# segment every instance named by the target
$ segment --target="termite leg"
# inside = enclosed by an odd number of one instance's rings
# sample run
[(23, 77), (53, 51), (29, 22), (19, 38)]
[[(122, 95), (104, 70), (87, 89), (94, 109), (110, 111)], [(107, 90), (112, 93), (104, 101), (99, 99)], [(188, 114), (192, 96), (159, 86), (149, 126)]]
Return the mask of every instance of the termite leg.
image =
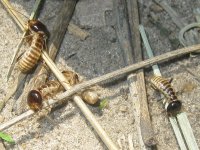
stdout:
[(173, 78), (171, 78), (167, 81), (171, 84), (173, 80)]

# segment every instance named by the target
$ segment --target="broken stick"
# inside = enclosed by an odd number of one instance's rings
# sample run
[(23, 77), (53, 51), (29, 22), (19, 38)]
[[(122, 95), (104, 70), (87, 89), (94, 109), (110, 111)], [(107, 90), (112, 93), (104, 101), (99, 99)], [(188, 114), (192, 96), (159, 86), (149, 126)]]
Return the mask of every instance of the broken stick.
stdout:
[[(140, 109), (139, 114), (137, 117), (138, 118), (139, 116), (139, 125), (140, 131), (137, 132), (142, 134), (141, 135), (141, 136), (144, 143), (147, 147), (153, 148), (157, 145), (156, 144), (154, 137), (154, 132), (152, 126), (149, 112), (148, 108), (147, 97), (145, 82), (144, 74), (144, 70), (142, 69), (138, 71), (136, 75), (137, 79), (136, 85), (137, 85), (138, 102), (135, 102), (133, 99), (133, 103), (139, 103), (140, 107), (137, 109)], [(134, 61), (137, 62), (142, 61), (143, 59), (141, 46), (141, 42), (139, 30), (139, 14), (137, 0), (128, 0), (129, 4), (129, 19), (130, 27), (132, 35), (134, 48)]]
[[(129, 3), (129, 12), (128, 14), (127, 8), (127, 4), (125, 0), (118, 0), (114, 3), (116, 7), (117, 29), (117, 33), (118, 39), (120, 46), (123, 51), (126, 65), (130, 65), (134, 63), (142, 60), (142, 53), (140, 43), (141, 45), (140, 39), (140, 35), (138, 30), (139, 20), (138, 15), (137, 2), (135, 1), (128, 1)], [(130, 95), (131, 101), (132, 99), (134, 113), (136, 121), (137, 131), (138, 129), (138, 134), (140, 145), (140, 149), (144, 149), (146, 145), (150, 147), (155, 145), (155, 141), (153, 138), (153, 131), (148, 110), (146, 91), (144, 76), (143, 70), (138, 70), (136, 74), (132, 74), (128, 75), (127, 80), (128, 80)], [(134, 40), (135, 41), (131, 42), (131, 33), (130, 28), (132, 29), (132, 36)], [(136, 97), (131, 93), (136, 93), (138, 97)], [(131, 43), (134, 43), (134, 47), (133, 49)], [(129, 22), (127, 21), (130, 20), (130, 25), (131, 25), (129, 28)], [(131, 50), (134, 50), (134, 54), (133, 56), (133, 51)], [(135, 86), (132, 85), (137, 85), (135, 89)], [(129, 19), (128, 18), (129, 15)]]

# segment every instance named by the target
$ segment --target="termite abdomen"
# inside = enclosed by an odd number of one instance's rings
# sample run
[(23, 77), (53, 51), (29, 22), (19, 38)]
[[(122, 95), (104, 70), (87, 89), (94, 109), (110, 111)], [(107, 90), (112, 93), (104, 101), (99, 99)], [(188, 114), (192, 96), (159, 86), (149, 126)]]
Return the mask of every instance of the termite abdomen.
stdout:
[(177, 114), (175, 113), (180, 112), (182, 104), (181, 101), (177, 100), (173, 101), (172, 101), (168, 104), (167, 108), (167, 112), (171, 114)]
[(26, 73), (30, 71), (31, 71), (31, 70), (37, 63), (40, 58), (41, 54), (41, 52), (43, 49), (45, 42), (43, 39), (43, 33), (36, 33), (35, 35), (34, 33), (33, 39), (31, 45), (28, 50), (24, 53), (18, 63), (19, 69), (22, 71), (20, 72)]
[(32, 110), (37, 111), (43, 108), (41, 107), (43, 106), (42, 103), (43, 102), (41, 93), (39, 91), (35, 90), (32, 90), (28, 93), (27, 102), (28, 105)]

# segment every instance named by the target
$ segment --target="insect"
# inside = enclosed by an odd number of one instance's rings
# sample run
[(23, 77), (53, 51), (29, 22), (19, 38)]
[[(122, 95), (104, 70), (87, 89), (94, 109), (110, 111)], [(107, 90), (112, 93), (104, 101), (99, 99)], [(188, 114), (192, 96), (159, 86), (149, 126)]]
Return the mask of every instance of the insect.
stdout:
[[(56, 80), (53, 80), (49, 81), (45, 84), (40, 86), (40, 87), (35, 90), (31, 90), (28, 94), (27, 101), (27, 103), (30, 108), (31, 109), (35, 111), (41, 110), (43, 106), (43, 101), (48, 99), (49, 98), (53, 97), (53, 96), (61, 91), (65, 90), (64, 89), (60, 83), (60, 82)], [(72, 86), (78, 83), (79, 82), (78, 75), (75, 73), (71, 71), (62, 71), (63, 74), (70, 84)]]
[[(36, 89), (32, 90), (28, 93), (27, 99), (27, 103), (31, 110), (38, 111), (42, 109), (44, 100), (47, 100), (55, 95), (60, 92), (65, 90), (64, 89), (62, 85), (61, 85), (59, 81), (55, 80), (50, 80), (52, 81), (49, 81), (45, 84)], [(97, 93), (94, 91), (90, 89), (84, 91), (79, 95), (82, 95), (83, 98), (87, 103), (92, 104), (96, 103), (99, 99)], [(74, 86), (74, 85), (79, 83), (80, 82), (77, 74), (71, 71), (63, 71), (62, 73), (68, 81), (70, 85), (70, 86)]]
[(28, 35), (28, 38), (30, 38), (28, 41), (30, 45), (30, 46), (20, 58), (18, 62), (18, 66), (21, 72), (26, 73), (30, 71), (37, 63), (40, 58), (42, 50), (45, 49), (46, 49), (46, 41), (49, 35), (49, 33), (45, 25), (39, 21), (37, 20), (29, 20), (27, 24), (28, 30), (30, 33), (30, 35)]
[(172, 114), (173, 115), (178, 113), (179, 112), (180, 112), (182, 104), (180, 100), (178, 100), (178, 99), (174, 91), (174, 90), (171, 85), (171, 81), (166, 79), (167, 78), (164, 78), (160, 76), (153, 76), (150, 80), (150, 82), (153, 88), (160, 91), (167, 99), (163, 102), (165, 106), (165, 108), (168, 114)]
[(43, 100), (47, 100), (50, 96), (51, 97), (59, 92), (63, 90), (63, 88), (57, 80), (51, 80), (53, 81), (49, 81), (45, 84), (41, 86), (35, 90), (31, 90), (28, 94), (27, 101), (27, 103), (30, 108), (31, 109), (35, 111), (41, 110), (43, 106)]

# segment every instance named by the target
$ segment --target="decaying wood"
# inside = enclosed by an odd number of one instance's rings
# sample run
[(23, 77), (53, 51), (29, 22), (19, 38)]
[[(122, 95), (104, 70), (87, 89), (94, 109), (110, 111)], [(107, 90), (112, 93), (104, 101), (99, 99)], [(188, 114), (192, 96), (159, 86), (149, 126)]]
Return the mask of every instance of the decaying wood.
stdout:
[[(129, 13), (127, 13), (127, 4), (125, 0), (118, 0), (114, 3), (116, 3), (116, 7), (117, 27), (117, 33), (120, 45), (124, 53), (126, 65), (130, 65), (134, 62), (138, 62), (142, 60), (142, 52), (141, 47), (140, 34), (138, 29), (139, 23), (139, 18), (138, 13), (137, 2), (136, 0), (128, 1), (129, 2), (128, 7), (129, 5)], [(137, 94), (138, 96), (136, 100), (135, 97), (131, 97), (132, 103), (137, 103), (141, 106), (139, 107), (134, 107), (134, 111), (136, 109), (140, 109), (140, 111), (135, 111), (136, 120), (137, 119), (139, 119), (139, 125), (138, 123), (139, 129), (138, 134), (141, 134), (144, 144), (140, 144), (141, 146), (145, 144), (146, 146), (150, 146), (150, 147), (155, 145), (155, 141), (153, 137), (153, 129), (152, 129), (148, 108), (146, 90), (145, 84), (144, 73), (142, 69), (136, 73), (137, 83)], [(134, 89), (131, 88), (134, 86), (131, 86), (133, 81), (136, 82), (132, 79), (136, 77), (134, 76), (136, 75), (130, 74), (127, 79), (129, 84), (129, 89), (130, 93), (132, 93)], [(130, 34), (131, 33), (130, 29), (132, 29), (132, 33), (134, 49), (134, 56), (132, 51)], [(129, 21), (130, 19), (130, 25), (132, 26), (129, 26), (128, 19)], [(129, 14), (129, 19), (128, 18), (127, 14), (128, 16)], [(136, 113), (139, 112), (139, 114)]]
[(114, 0), (113, 3), (115, 11), (115, 14), (117, 22), (116, 28), (117, 36), (120, 46), (123, 52), (125, 64), (128, 65), (133, 64), (133, 54), (131, 45), (130, 40), (129, 23), (128, 25), (127, 16), (126, 1), (124, 0)]
[[(73, 7), (76, 3), (76, 1), (70, 2), (72, 1), (66, 1), (62, 3), (62, 7), (57, 17), (52, 31), (51, 34), (52, 35), (50, 39), (49, 38), (49, 43), (51, 43), (49, 49), (49, 54), (52, 60), (55, 60), (56, 56), (57, 53), (60, 47), (62, 42), (68, 26), (74, 11), (74, 7)], [(49, 72), (48, 68), (43, 64), (42, 64), (36, 72), (33, 78), (30, 80), (29, 84), (26, 89), (25, 88), (23, 93), (18, 100), (18, 102), (16, 110), (17, 112), (15, 113), (19, 114), (22, 112), (26, 105), (26, 101), (27, 91), (40, 86), (40, 85), (44, 84), (47, 79)], [(81, 37), (83, 37), (82, 35)]]
[[(137, 73), (136, 78), (137, 76), (137, 83), (136, 81), (137, 88), (137, 92), (140, 108), (139, 107), (140, 111), (139, 116), (138, 116), (140, 120), (140, 128), (141, 136), (145, 145), (149, 147), (154, 148), (156, 144), (154, 137), (154, 134), (151, 122), (150, 115), (148, 109), (147, 96), (145, 82), (144, 73), (143, 69), (140, 69)], [(139, 14), (137, 0), (130, 0), (129, 3), (130, 8), (129, 9), (129, 16), (131, 28), (134, 48), (134, 52), (135, 56), (134, 58), (135, 62), (138, 62), (143, 60), (141, 45), (141, 41), (139, 29)], [(133, 98), (133, 103), (135, 102)]]

